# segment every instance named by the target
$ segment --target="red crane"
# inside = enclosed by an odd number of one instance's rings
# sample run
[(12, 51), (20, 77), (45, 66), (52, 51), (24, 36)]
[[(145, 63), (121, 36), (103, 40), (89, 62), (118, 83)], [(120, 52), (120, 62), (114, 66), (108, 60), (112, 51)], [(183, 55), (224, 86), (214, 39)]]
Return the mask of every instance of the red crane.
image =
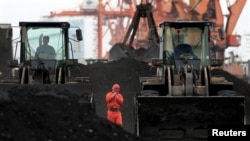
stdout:
[[(104, 19), (107, 24), (111, 35), (111, 41), (109, 42), (112, 46), (123, 41), (129, 29), (129, 26), (133, 20), (133, 18), (136, 13), (137, 7), (140, 4), (150, 3), (152, 7), (153, 18), (157, 26), (161, 22), (165, 20), (205, 20), (209, 21), (214, 22), (215, 25), (212, 33), (211, 34), (211, 39), (213, 42), (211, 46), (215, 53), (217, 58), (224, 59), (224, 51), (227, 47), (240, 45), (239, 38), (242, 36), (233, 34), (234, 29), (244, 6), (247, 0), (236, 0), (236, 2), (232, 4), (228, 4), (229, 15), (224, 15), (223, 14), (221, 9), (220, 0), (189, 0), (189, 3), (183, 0), (141, 0), (139, 4), (138, 4), (136, 0), (115, 0), (117, 9), (112, 9), (110, 5), (113, 0), (107, 0), (103, 4), (103, 0), (99, 0), (98, 8), (94, 10), (84, 9), (84, 8), (78, 11), (71, 10), (73, 11), (52, 12), (49, 17), (70, 16), (96, 16), (98, 20), (97, 31), (98, 29), (98, 59), (107, 58), (107, 55), (103, 55), (103, 51), (102, 42), (104, 32), (103, 31), (103, 27)], [(148, 24), (146, 20), (140, 20), (138, 28), (132, 44), (134, 48), (138, 48), (137, 43), (143, 40), (147, 40), (148, 32)], [(224, 17), (226, 16), (227, 20), (226, 25), (224, 23)], [(224, 36), (224, 41), (220, 38)], [(123, 23), (127, 20), (126, 24)]]
[[(47, 16), (51, 18), (53, 17), (57, 17), (72, 16), (70, 17), (77, 16), (96, 16), (98, 20), (97, 28), (98, 32), (98, 39), (97, 37), (98, 43), (98, 58), (100, 58), (100, 59), (104, 57), (102, 52), (103, 52), (102, 42), (103, 34), (103, 29), (102, 27), (104, 23), (104, 18), (108, 22), (110, 30), (112, 30), (110, 20), (115, 20), (116, 18), (117, 22), (115, 23), (120, 23), (124, 17), (133, 17), (133, 14), (134, 12), (132, 7), (127, 8), (123, 8), (123, 4), (128, 2), (124, 1), (121, 1), (123, 2), (118, 1), (119, 6), (118, 4), (119, 9), (117, 10), (111, 9), (110, 4), (111, 0), (107, 0), (104, 4), (102, 0), (99, 0), (98, 8), (94, 10), (93, 9), (89, 10), (91, 9), (70, 10), (66, 10), (59, 12), (51, 12), (49, 16)], [(111, 32), (112, 36), (116, 36), (117, 37), (121, 37), (120, 35), (118, 36), (117, 35), (118, 32), (114, 30), (112, 31)], [(124, 28), (118, 25), (120, 24), (117, 24), (117, 30), (118, 28), (120, 30)], [(132, 5), (133, 4), (129, 5), (132, 6)], [(113, 41), (112, 41), (110, 42), (115, 42)]]

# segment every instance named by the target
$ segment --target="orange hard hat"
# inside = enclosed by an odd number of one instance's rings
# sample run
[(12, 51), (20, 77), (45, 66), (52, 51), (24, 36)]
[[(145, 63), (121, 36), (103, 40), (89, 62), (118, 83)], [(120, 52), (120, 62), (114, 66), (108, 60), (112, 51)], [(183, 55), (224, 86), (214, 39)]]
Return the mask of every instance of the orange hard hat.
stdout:
[(120, 85), (119, 84), (115, 84), (112, 86), (112, 90), (117, 91), (121, 90), (120, 89)]

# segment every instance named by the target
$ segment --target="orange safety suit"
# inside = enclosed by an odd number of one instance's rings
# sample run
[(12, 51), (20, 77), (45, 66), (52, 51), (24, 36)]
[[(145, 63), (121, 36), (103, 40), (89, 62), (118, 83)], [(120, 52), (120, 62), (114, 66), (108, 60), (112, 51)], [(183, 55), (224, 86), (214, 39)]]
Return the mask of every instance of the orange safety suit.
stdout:
[(108, 109), (107, 112), (107, 119), (111, 122), (116, 124), (120, 126), (122, 126), (123, 122), (122, 124), (122, 115), (120, 110), (120, 106), (123, 102), (124, 100), (122, 94), (118, 92), (114, 91), (110, 92), (109, 91), (106, 95), (107, 109)]

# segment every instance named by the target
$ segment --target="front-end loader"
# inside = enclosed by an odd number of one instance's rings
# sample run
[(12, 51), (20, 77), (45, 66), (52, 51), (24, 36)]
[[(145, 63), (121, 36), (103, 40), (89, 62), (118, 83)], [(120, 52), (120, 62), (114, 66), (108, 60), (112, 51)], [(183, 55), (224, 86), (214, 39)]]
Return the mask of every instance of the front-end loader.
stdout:
[(187, 141), (192, 140), (207, 140), (209, 128), (225, 126), (231, 127), (244, 125), (246, 123), (245, 118), (245, 97), (238, 94), (233, 89), (233, 83), (226, 80), (221, 76), (212, 76), (211, 73), (212, 66), (219, 65), (219, 60), (210, 59), (209, 49), (210, 45), (210, 27), (214, 25), (210, 22), (200, 21), (202, 22), (186, 21), (167, 21), (160, 24), (161, 33), (160, 40), (160, 58), (152, 58), (152, 76), (148, 77), (140, 77), (140, 80), (142, 88), (135, 98), (135, 131), (136, 135), (161, 140), (183, 140)]
[[(17, 41), (15, 46), (13, 59), (9, 61), (9, 64), (8, 64), (10, 72), (8, 76), (4, 77), (1, 81), (1, 94), (7, 94), (5, 95), (10, 98), (12, 96), (7, 96), (9, 94), (15, 89), (19, 90), (19, 93), (24, 95), (31, 93), (35, 95), (40, 95), (42, 94), (64, 98), (71, 98), (75, 100), (81, 104), (86, 105), (90, 110), (94, 110), (94, 102), (93, 98), (92, 87), (89, 77), (82, 76), (78, 61), (74, 58), (72, 45), (71, 40), (75, 42), (74, 46), (77, 46), (78, 42), (82, 40), (82, 33), (81, 29), (71, 27), (68, 22), (19, 22), (20, 34), (20, 41)], [(54, 48), (55, 52), (55, 56), (51, 58), (45, 54), (39, 55), (37, 53), (37, 49), (42, 43), (42, 37), (47, 36), (49, 37), (49, 44)], [(10, 29), (10, 32), (6, 32), (6, 37), (11, 39), (13, 34)], [(71, 33), (74, 28), (75, 33)], [(72, 34), (74, 38), (68, 36)]]

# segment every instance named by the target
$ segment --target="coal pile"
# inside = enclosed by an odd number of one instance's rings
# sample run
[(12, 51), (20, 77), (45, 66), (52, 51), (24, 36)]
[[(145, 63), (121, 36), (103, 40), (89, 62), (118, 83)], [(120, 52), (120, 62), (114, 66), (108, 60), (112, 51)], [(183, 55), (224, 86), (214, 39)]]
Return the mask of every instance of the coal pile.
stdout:
[[(93, 92), (96, 106), (96, 114), (91, 111), (85, 106), (80, 104), (74, 97), (66, 96), (72, 92), (68, 91), (61, 91), (54, 94), (45, 91), (41, 94), (35, 86), (29, 87), (20, 86), (6, 89), (6, 93), (1, 93), (0, 98), (0, 141), (65, 141), (94, 140), (110, 141), (114, 141), (118, 140), (123, 141), (145, 141), (146, 139), (137, 137), (133, 134), (135, 129), (134, 124), (134, 111), (133, 103), (135, 95), (140, 91), (141, 87), (139, 81), (140, 76), (150, 76), (150, 67), (146, 64), (130, 59), (121, 59), (121, 60), (104, 63), (100, 62), (88, 65), (79, 65), (73, 70), (74, 74), (81, 76), (89, 77)], [(105, 94), (112, 89), (111, 88), (114, 83), (120, 84), (122, 93), (125, 101), (121, 108), (123, 116), (123, 127), (119, 127), (111, 123), (106, 120), (106, 111)], [(214, 75), (223, 74), (229, 81), (233, 81), (235, 85), (235, 89), (240, 93), (249, 97), (250, 88), (248, 84), (221, 70), (213, 70), (212, 74)], [(3, 84), (1, 86), (1, 90), (5, 89)]]
[(1, 123), (0, 128), (0, 140), (5, 141), (50, 141), (68, 141), (91, 140), (95, 141), (104, 140), (108, 141), (123, 140), (125, 141), (140, 140), (131, 134), (126, 132), (121, 128), (116, 126), (97, 116), (86, 108), (86, 106), (83, 106), (78, 103), (72, 98), (67, 98), (58, 96), (48, 95), (38, 95), (26, 93), (24, 96), (21, 92), (25, 91), (34, 92), (34, 89), (30, 89), (29, 87), (24, 87), (22, 88), (18, 87), (19, 93), (12, 93), (15, 91), (11, 89), (9, 96), (9, 100), (2, 100), (0, 104), (0, 119)]
[(130, 133), (134, 133), (134, 110), (133, 108), (134, 98), (137, 93), (140, 92), (141, 87), (139, 81), (140, 76), (150, 76), (150, 66), (144, 63), (138, 62), (132, 59), (120, 59), (120, 60), (107, 63), (101, 63), (101, 62), (93, 64), (86, 66), (79, 66), (81, 71), (81, 75), (90, 77), (91, 82), (93, 87), (93, 92), (95, 97), (96, 109), (96, 113), (101, 117), (106, 118), (106, 109), (105, 96), (108, 91), (110, 91), (113, 84), (116, 83), (120, 84), (121, 88), (121, 92), (124, 97), (124, 104), (120, 107), (123, 114), (123, 121), (124, 123), (123, 128)]
[(211, 74), (214, 75), (220, 76), (224, 76), (226, 80), (231, 81), (229, 82), (233, 82), (234, 89), (238, 95), (239, 95), (245, 96), (245, 100), (246, 112), (245, 110), (246, 114), (246, 124), (250, 125), (250, 109), (249, 111), (250, 107), (250, 85), (245, 81), (236, 77), (237, 76), (234, 76), (227, 72), (220, 69), (214, 69), (216, 70), (212, 70)]
[(249, 84), (245, 81), (236, 77), (237, 76), (234, 76), (227, 72), (220, 69), (216, 69), (211, 71), (212, 75), (223, 76), (227, 79), (225, 80), (229, 80), (227, 81), (233, 82), (234, 86), (234, 90), (238, 92), (238, 94), (245, 95), (245, 96), (249, 96), (250, 94), (249, 95), (250, 89)]
[[(121, 60), (105, 64), (107, 63), (98, 63), (86, 66), (81, 64), (76, 70), (83, 76), (87, 76), (91, 78), (92, 87), (96, 104), (96, 110), (97, 114), (95, 114), (76, 100), (74, 96), (64, 96), (66, 95), (70, 95), (71, 92), (62, 90), (55, 93), (48, 91), (39, 92), (39, 88), (36, 86), (32, 86), (22, 85), (10, 87), (10, 86), (1, 85), (1, 91), (3, 92), (0, 97), (1, 100), (0, 105), (0, 140), (9, 141), (59, 141), (66, 141), (93, 140), (114, 141), (118, 140), (125, 141), (142, 141), (146, 139), (137, 137), (132, 134), (133, 127), (133, 123), (130, 122), (132, 113), (127, 107), (133, 102), (133, 96), (140, 88), (138, 81), (138, 76), (143, 75), (147, 73), (148, 67), (146, 64), (141, 64), (132, 60)], [(125, 102), (122, 108), (124, 115), (124, 127), (119, 127), (111, 123), (106, 120), (106, 105), (104, 99), (105, 95), (112, 87), (113, 83), (119, 83), (124, 94)]]

